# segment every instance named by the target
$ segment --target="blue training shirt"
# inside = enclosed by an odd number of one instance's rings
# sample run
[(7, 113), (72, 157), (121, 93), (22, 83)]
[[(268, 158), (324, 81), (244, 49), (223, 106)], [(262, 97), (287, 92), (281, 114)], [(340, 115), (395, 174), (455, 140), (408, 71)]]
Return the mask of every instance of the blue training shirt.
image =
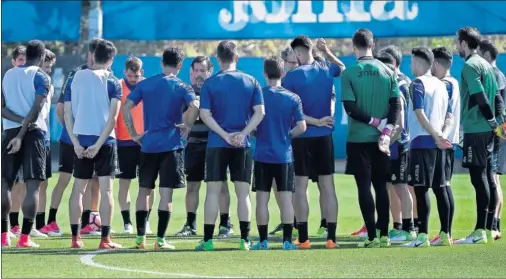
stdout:
[[(253, 107), (264, 103), (261, 87), (256, 79), (249, 75), (237, 70), (231, 71), (222, 71), (207, 79), (202, 87), (200, 108), (210, 110), (214, 119), (227, 133), (241, 132), (245, 128), (254, 112)], [(208, 141), (207, 148), (223, 147), (234, 148), (233, 146), (229, 145), (226, 141), (213, 131), (210, 131)], [(248, 148), (252, 144), (248, 135), (245, 140), (244, 147)]]
[(265, 105), (265, 109), (266, 113), (264, 118), (257, 128), (256, 139), (255, 161), (266, 163), (288, 163), (293, 161), (291, 142), (291, 124), (304, 120), (304, 116), (300, 97), (282, 87), (269, 87), (262, 88)]
[[(317, 119), (331, 115), (332, 89), (334, 85), (334, 78), (339, 76), (342, 73), (340, 67), (334, 63), (314, 61), (312, 64), (302, 65), (286, 73), (282, 83), (283, 87), (299, 96), (302, 102), (304, 114)], [(308, 125), (306, 132), (299, 137), (317, 137), (329, 135), (333, 132), (333, 128), (323, 127)]]
[(176, 125), (182, 123), (182, 118), (184, 106), (197, 99), (193, 89), (175, 76), (169, 75), (159, 74), (139, 82), (134, 90), (129, 94), (128, 99), (132, 101), (135, 105), (142, 101), (143, 103), (144, 127), (144, 134), (141, 144), (141, 150), (145, 153), (159, 153), (177, 150), (183, 148), (183, 144), (179, 129)]

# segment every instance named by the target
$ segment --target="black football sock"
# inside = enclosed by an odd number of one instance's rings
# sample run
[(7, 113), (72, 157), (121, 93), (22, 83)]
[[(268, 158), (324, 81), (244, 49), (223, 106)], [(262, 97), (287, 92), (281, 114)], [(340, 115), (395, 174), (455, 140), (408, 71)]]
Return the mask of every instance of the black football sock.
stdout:
[(109, 236), (110, 234), (110, 226), (101, 226), (101, 237), (104, 238)]
[(213, 235), (215, 226), (214, 224), (204, 224), (204, 241), (206, 242), (213, 239)]
[(258, 225), (257, 228), (258, 228), (259, 236), (259, 241), (261, 242), (265, 240), (267, 240), (268, 228), (268, 226), (266, 225)]
[(228, 213), (222, 213), (224, 214), (220, 214), (220, 227), (228, 227), (229, 215)]
[(158, 226), (157, 237), (160, 238), (164, 238), (170, 220), (171, 212), (163, 210), (158, 210), (158, 218), (159, 216)]
[(196, 213), (190, 212), (187, 213), (187, 218), (186, 225), (190, 227), (191, 229), (196, 230)]
[(250, 226), (250, 222), (246, 221), (240, 221), (240, 227), (241, 239), (245, 240), (245, 241), (249, 242)]
[(84, 210), (81, 217), (81, 227), (83, 227), (83, 228), (87, 225), (89, 224), (90, 214), (91, 216), (91, 210)]
[(7, 219), (2, 219), (1, 222), (1, 233), (5, 233), (9, 231), (9, 220)]
[(402, 219), (402, 230), (408, 232), (410, 232), (414, 230), (414, 226), (413, 221), (410, 217), (409, 219)]
[(131, 224), (130, 214), (130, 210), (125, 210), (121, 211), (121, 213), (123, 220), (124, 225)]
[(57, 208), (50, 208), (49, 210), (49, 214), (47, 224), (52, 224), (50, 223), (56, 222)]
[(337, 223), (328, 222), (327, 225), (327, 229), (328, 233), (327, 236), (327, 240), (333, 240), (331, 241), (336, 242), (336, 235)]
[(323, 219), (321, 219), (320, 227), (327, 228), (327, 221), (324, 217)]
[(140, 236), (145, 236), (147, 215), (148, 215), (148, 211), (137, 211), (136, 214), (136, 219), (137, 235)]
[(35, 224), (36, 222), (36, 229), (38, 230), (42, 229), (45, 225), (45, 212), (38, 212), (36, 215)]
[(287, 241), (291, 243), (292, 243), (292, 236), (293, 224), (283, 224), (283, 242)]
[(29, 235), (32, 229), (34, 224), (34, 220), (32, 219), (23, 218), (23, 221), (21, 230), (21, 234), (28, 235)]
[(393, 228), (396, 230), (402, 230), (402, 223), (394, 222), (393, 224)]
[(300, 222), (298, 223), (299, 239), (299, 243), (303, 243), (307, 241), (308, 239), (308, 222)]
[(13, 212), (9, 213), (9, 219), (11, 227), (19, 226), (19, 212)]
[(79, 224), (71, 224), (71, 230), (72, 236), (76, 236), (80, 234), (80, 229), (81, 229)]

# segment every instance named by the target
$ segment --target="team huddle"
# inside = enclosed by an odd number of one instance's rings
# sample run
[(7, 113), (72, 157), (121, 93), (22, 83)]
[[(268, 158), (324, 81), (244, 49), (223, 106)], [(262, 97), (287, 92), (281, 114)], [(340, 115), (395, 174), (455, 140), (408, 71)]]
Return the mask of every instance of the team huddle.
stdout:
[[(504, 107), (506, 79), (496, 66), (497, 50), (491, 41), (481, 39), (478, 30), (466, 26), (457, 32), (457, 50), (465, 61), (460, 83), (450, 75), (453, 54), (445, 47), (432, 48), (418, 47), (412, 50), (411, 70), (415, 80), (411, 80), (399, 71), (402, 56), (397, 47), (389, 46), (374, 53), (373, 32), (360, 28), (352, 38), (357, 63), (348, 68), (332, 53), (323, 39), (313, 41), (305, 36), (297, 36), (280, 56), (265, 57), (263, 68), (267, 86), (262, 88), (255, 78), (237, 69), (238, 49), (232, 41), (221, 41), (216, 50), (220, 71), (213, 75), (213, 65), (207, 56), (198, 56), (191, 62), (189, 86), (178, 78), (185, 55), (178, 47), (164, 49), (161, 62), (162, 74), (143, 78), (142, 60), (133, 56), (126, 60), (123, 79), (117, 79), (110, 69), (117, 51), (112, 42), (96, 38), (89, 43), (88, 62), (69, 73), (59, 96), (56, 115), (63, 128), (60, 138), (59, 179), (52, 192), (47, 223), (45, 218), (47, 179), (52, 175), (49, 143), (49, 111), (54, 90), (48, 77), (57, 58), (36, 39), (13, 53), (13, 67), (5, 74), (2, 84), (2, 113), (4, 134), (2, 142), (2, 199), (1, 246), (9, 247), (11, 238), (19, 236), (17, 248), (39, 247), (30, 237), (62, 236), (56, 217), (63, 194), (73, 175), (74, 181), (69, 202), (69, 216), (73, 248), (84, 248), (82, 234), (101, 235), (99, 249), (116, 249), (122, 246), (111, 239), (114, 202), (113, 179), (119, 178), (118, 196), (125, 233), (135, 233), (130, 214), (129, 188), (132, 180), (138, 178), (139, 187), (135, 208), (136, 249), (145, 249), (156, 185), (159, 189), (158, 222), (154, 249), (176, 249), (165, 237), (172, 211), (173, 190), (186, 187), (187, 221), (176, 237), (197, 236), (196, 218), (201, 182), (206, 181), (206, 196), (204, 204), (203, 240), (195, 247), (196, 251), (213, 251), (216, 220), (220, 214), (218, 237), (228, 237), (235, 232), (230, 220), (229, 176), (235, 187), (241, 250), (269, 250), (269, 235), (281, 233), (283, 250), (310, 249), (309, 226), (308, 180), (316, 182), (319, 190), (321, 220), (317, 234), (326, 239), (326, 249), (339, 248), (336, 238), (338, 203), (334, 182), (334, 111), (336, 99), (334, 79), (341, 77), (341, 101), (349, 119), (346, 148), (347, 157), (346, 174), (353, 175), (357, 184), (359, 204), (365, 226), (353, 235), (362, 236), (361, 248), (389, 247), (392, 241), (401, 241), (407, 247), (448, 246), (455, 244), (484, 244), (500, 238), (500, 219), (502, 196), (498, 175), (506, 172), (506, 111)], [(458, 146), (463, 150), (463, 167), (468, 168), (476, 193), (477, 219), (475, 228), (468, 237), (453, 241), (452, 226), (455, 206), (451, 185), (455, 153)], [(436, 196), (441, 229), (433, 239), (429, 240), (430, 187)], [(282, 216), (280, 224), (269, 233), (269, 201), (272, 190)], [(256, 219), (259, 241), (253, 245), (250, 240), (251, 207), (250, 190), (256, 192)], [(255, 153), (251, 152), (251, 136), (256, 137)], [(23, 224), (18, 222), (20, 206), (23, 212)], [(389, 231), (390, 211), (394, 228)], [(100, 224), (93, 219), (99, 211)]]

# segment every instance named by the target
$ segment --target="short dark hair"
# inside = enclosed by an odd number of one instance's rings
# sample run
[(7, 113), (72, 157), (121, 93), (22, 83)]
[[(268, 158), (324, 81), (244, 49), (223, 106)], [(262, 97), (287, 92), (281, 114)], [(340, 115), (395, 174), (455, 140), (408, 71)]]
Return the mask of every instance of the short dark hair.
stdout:
[(126, 70), (130, 70), (133, 72), (137, 72), (142, 69), (142, 64), (143, 66), (142, 60), (137, 57), (131, 56), (126, 60), (125, 64), (125, 68)]
[(50, 62), (56, 60), (56, 56), (51, 50), (47, 49), (45, 51), (45, 58), (44, 62)]
[(39, 40), (32, 40), (30, 41), (29, 41), (26, 47), (26, 60), (29, 61), (34, 61), (41, 60), (45, 54), (45, 46), (43, 42)]
[(394, 58), (398, 68), (399, 68), (402, 62), (402, 54), (400, 50), (397, 46), (393, 45), (390, 45), (380, 50), (380, 52), (386, 52), (392, 56)]
[(451, 66), (453, 61), (453, 57), (451, 52), (445, 47), (443, 46), (444, 47), (439, 47), (432, 49), (433, 57), (434, 55), (434, 60), (438, 61), (438, 63), (445, 67), (449, 69)]
[(297, 47), (302, 47), (308, 50), (312, 49), (313, 45), (313, 44), (310, 38), (304, 35), (300, 35), (295, 38), (295, 40), (294, 38), (290, 44), (291, 48), (294, 49), (299, 48)]
[(26, 55), (26, 47), (23, 45), (19, 45), (13, 49), (11, 56), (12, 54), (12, 59), (15, 60), (20, 56), (22, 55)]
[(434, 61), (434, 56), (432, 52), (429, 48), (423, 47), (415, 47), (417, 48), (413, 48), (411, 52), (414, 57), (420, 58), (427, 62), (431, 67)]
[(222, 62), (228, 63), (233, 62), (236, 57), (238, 57), (238, 53), (236, 44), (231, 41), (227, 40), (220, 42), (217, 48), (217, 55), (218, 59)]
[(457, 31), (457, 35), (459, 43), (463, 42), (461, 41), (466, 41), (470, 49), (473, 50), (477, 49), (481, 40), (481, 36), (478, 30), (474, 27), (463, 27)]
[(380, 52), (376, 54), (375, 58), (380, 61), (387, 65), (394, 65), (394, 62), (396, 62), (395, 58), (389, 53), (385, 51), (380, 51)]
[(374, 39), (373, 34), (369, 29), (361, 28), (363, 29), (358, 29), (354, 34), (352, 38), (353, 45), (357, 48), (359, 49), (363, 49), (372, 48), (374, 44)]
[(94, 53), (95, 62), (99, 64), (104, 64), (108, 62), (113, 59), (117, 52), (116, 48), (112, 42), (106, 40), (102, 40), (97, 43)]
[(191, 63), (191, 68), (194, 69), (194, 65), (197, 63), (202, 63), (206, 62), (207, 63), (207, 67), (208, 71), (213, 71), (214, 66), (211, 61), (209, 57), (207, 56), (198, 56), (194, 58)]
[(499, 52), (493, 41), (489, 40), (482, 40), (479, 45), (480, 50), (484, 53), (488, 51), (490, 53), (492, 60), (496, 60)]
[(272, 79), (281, 79), (281, 78), (283, 71), (284, 66), (284, 62), (281, 57), (276, 56), (273, 56), (265, 58), (264, 63), (264, 71), (267, 77), (267, 78)]
[(104, 41), (103, 39), (99, 38), (95, 38), (91, 40), (88, 45), (88, 50), (90, 53), (94, 53), (96, 49), (99, 42)]
[(177, 47), (169, 47), (164, 50), (162, 58), (162, 62), (164, 66), (175, 67), (182, 63), (185, 57), (183, 50)]

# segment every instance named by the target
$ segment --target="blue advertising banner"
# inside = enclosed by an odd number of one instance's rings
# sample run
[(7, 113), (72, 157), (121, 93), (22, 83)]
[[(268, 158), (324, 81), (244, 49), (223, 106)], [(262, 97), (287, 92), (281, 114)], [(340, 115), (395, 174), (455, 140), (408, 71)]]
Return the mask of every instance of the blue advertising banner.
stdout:
[(502, 1), (323, 1), (319, 0), (307, 1), (255, 1), (103, 1), (103, 32), (104, 38), (114, 40), (170, 40), (174, 39), (187, 40), (220, 39), (287, 39), (302, 34), (312, 37), (349, 38), (358, 28), (370, 28), (377, 37), (428, 36), (452, 35), (463, 26), (475, 26), (484, 34), (506, 34), (506, 2)]
[(80, 37), (81, 1), (6, 1), (1, 2), (2, 42), (25, 42), (34, 39), (49, 41), (59, 40), (60, 41), (78, 41)]
[[(335, 157), (338, 159), (344, 159), (346, 155), (345, 147), (348, 123), (348, 117), (341, 104), (337, 102), (335, 113), (335, 130), (333, 135), (335, 150)], [(262, 86), (266, 86), (263, 74), (263, 58), (254, 57), (239, 58), (238, 68), (243, 71), (253, 76), (259, 81)], [(160, 57), (147, 56), (145, 57), (140, 57), (143, 62), (143, 66), (146, 78), (147, 77), (161, 73), (160, 61)], [(116, 56), (112, 69), (115, 75), (120, 78), (124, 77), (123, 71), (125, 62), (128, 56)], [(53, 141), (57, 141), (61, 131), (61, 127), (56, 118), (54, 111), (51, 115), (52, 120), (51, 123), (51, 137)], [(460, 74), (463, 66), (464, 60), (458, 56), (454, 56), (454, 60), (451, 72), (457, 79), (460, 79)], [(178, 76), (184, 81), (188, 83), (190, 82), (189, 78), (191, 58), (187, 58), (184, 62), (181, 70)], [(413, 78), (410, 69), (410, 56), (404, 56), (401, 68), (402, 72)], [(497, 64), (500, 69), (506, 72), (506, 55), (502, 54), (498, 58)], [(353, 65), (356, 61), (355, 57), (339, 57), (347, 66)], [(340, 89), (341, 79), (336, 77), (335, 82), (337, 100), (340, 100)], [(215, 73), (220, 69), (215, 58), (211, 58), (214, 65)]]

